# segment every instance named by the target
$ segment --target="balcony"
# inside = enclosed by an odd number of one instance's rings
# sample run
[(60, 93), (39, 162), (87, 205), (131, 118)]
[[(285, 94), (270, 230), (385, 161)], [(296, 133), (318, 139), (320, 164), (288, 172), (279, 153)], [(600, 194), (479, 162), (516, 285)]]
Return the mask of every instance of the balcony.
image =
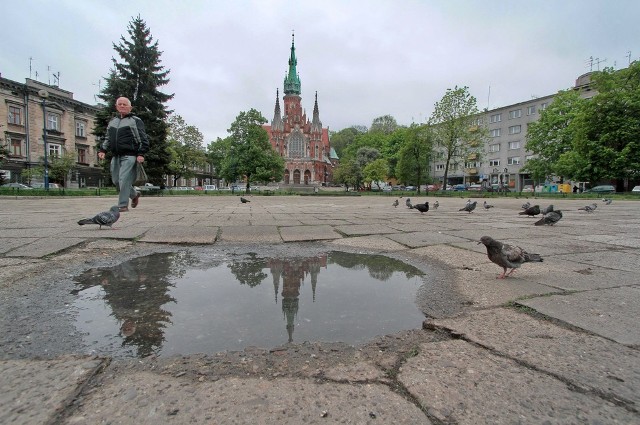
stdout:
[(475, 175), (479, 173), (478, 172), (477, 168), (470, 168), (466, 169), (467, 174), (471, 175)]

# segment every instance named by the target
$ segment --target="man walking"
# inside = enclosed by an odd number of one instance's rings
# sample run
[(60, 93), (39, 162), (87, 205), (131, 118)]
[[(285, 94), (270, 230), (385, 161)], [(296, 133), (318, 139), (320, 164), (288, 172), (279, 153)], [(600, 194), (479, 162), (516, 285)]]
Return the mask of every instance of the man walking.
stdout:
[(149, 149), (149, 141), (142, 120), (131, 113), (132, 107), (130, 100), (125, 97), (119, 97), (116, 102), (117, 116), (110, 121), (107, 127), (107, 133), (97, 157), (104, 160), (107, 150), (113, 154), (110, 166), (112, 180), (119, 192), (119, 199), (118, 204), (120, 213), (128, 211), (129, 199), (133, 200), (130, 207), (136, 208), (141, 194), (132, 187), (136, 174), (136, 163), (144, 163), (144, 155)]

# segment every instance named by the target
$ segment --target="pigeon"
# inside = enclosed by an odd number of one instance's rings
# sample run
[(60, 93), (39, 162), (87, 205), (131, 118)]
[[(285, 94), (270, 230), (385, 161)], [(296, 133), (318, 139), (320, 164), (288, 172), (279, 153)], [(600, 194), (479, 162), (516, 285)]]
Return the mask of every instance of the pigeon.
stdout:
[(468, 199), (466, 202), (466, 204), (467, 206), (471, 204), (471, 199)]
[(92, 224), (98, 224), (100, 230), (103, 225), (109, 227), (113, 229), (112, 226), (118, 220), (120, 216), (119, 207), (116, 205), (111, 207), (109, 211), (106, 211), (99, 213), (93, 217), (80, 220), (78, 222), (79, 225)]
[(392, 205), (395, 207), (397, 207), (399, 204), (399, 202), (397, 198), (393, 203)]
[(579, 210), (583, 210), (589, 213), (593, 212), (597, 208), (597, 204), (595, 203), (593, 203), (591, 204), (577, 209)]
[(438, 208), (439, 207), (439, 203), (438, 200), (436, 200), (433, 205), (433, 208), (434, 210)]
[(541, 211), (542, 214), (545, 215), (555, 210), (552, 204), (550, 204), (550, 205), (543, 209)]
[(423, 204), (417, 204), (413, 207), (422, 213), (430, 211), (429, 210), (429, 203), (428, 201)]
[(537, 215), (541, 213), (539, 205), (535, 205), (529, 207), (523, 211), (518, 213), (520, 214), (518, 215), (526, 215), (532, 217)]
[(474, 201), (474, 202), (467, 205), (463, 208), (459, 209), (459, 211), (466, 211), (470, 213), (476, 208), (477, 202), (478, 201)]
[(243, 197), (240, 197), (241, 204), (242, 203), (249, 203), (250, 201)]
[(562, 212), (559, 210), (555, 210), (557, 211), (552, 211), (547, 213), (544, 217), (534, 223), (534, 225), (538, 226), (547, 225), (553, 225), (559, 221), (562, 217)]
[(487, 203), (487, 201), (485, 200), (483, 205), (485, 209), (489, 209), (495, 207), (492, 205)]
[[(496, 278), (503, 279), (510, 275), (525, 262), (542, 262), (543, 260), (539, 254), (534, 254), (528, 253), (520, 247), (509, 245), (495, 240), (488, 236), (483, 236), (477, 244), (483, 243), (486, 246), (488, 258), (494, 263), (503, 268), (503, 273)], [(507, 273), (507, 268), (511, 268), (511, 272)]]
[(413, 207), (412, 203), (411, 202), (410, 198), (407, 198), (405, 202), (406, 206), (410, 209), (414, 208)]
[(612, 199), (603, 198), (602, 201), (606, 205), (610, 205), (612, 203)]
[(530, 202), (528, 200), (526, 203), (521, 206), (521, 208), (526, 210), (527, 209), (531, 206)]

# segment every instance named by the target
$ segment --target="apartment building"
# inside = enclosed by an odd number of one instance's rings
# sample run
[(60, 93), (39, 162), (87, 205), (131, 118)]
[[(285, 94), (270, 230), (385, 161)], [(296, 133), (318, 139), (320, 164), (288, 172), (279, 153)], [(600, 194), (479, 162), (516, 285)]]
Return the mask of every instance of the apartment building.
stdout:
[(70, 152), (75, 155), (75, 166), (62, 183), (65, 187), (72, 188), (92, 186), (98, 187), (108, 183), (103, 175), (102, 168), (98, 162), (96, 146), (97, 140), (93, 134), (95, 114), (99, 111), (99, 106), (90, 105), (73, 99), (73, 93), (55, 86), (28, 79), (23, 83), (0, 77), (0, 139), (9, 152), (1, 167), (5, 179), (12, 182), (32, 183), (44, 181), (42, 176), (32, 177), (29, 169), (43, 165), (45, 153), (45, 144), (44, 131), (46, 131), (47, 160), (61, 156)]
[[(539, 119), (540, 115), (551, 103), (555, 95), (548, 95), (483, 112), (478, 119), (478, 124), (486, 127), (488, 131), (488, 139), (485, 144), (484, 152), (476, 158), (459, 158), (457, 163), (450, 165), (448, 176), (448, 184), (467, 184), (504, 185), (513, 191), (520, 191), (526, 185), (533, 184), (531, 176), (522, 170), (527, 161), (533, 157), (532, 153), (526, 150), (526, 136), (529, 124)], [(580, 91), (583, 97), (591, 97), (596, 94), (590, 87), (590, 78), (591, 72), (580, 76), (575, 82), (574, 89)], [(441, 183), (444, 177), (445, 164), (442, 158), (438, 158), (436, 153), (436, 158), (432, 166), (432, 175), (435, 181)]]

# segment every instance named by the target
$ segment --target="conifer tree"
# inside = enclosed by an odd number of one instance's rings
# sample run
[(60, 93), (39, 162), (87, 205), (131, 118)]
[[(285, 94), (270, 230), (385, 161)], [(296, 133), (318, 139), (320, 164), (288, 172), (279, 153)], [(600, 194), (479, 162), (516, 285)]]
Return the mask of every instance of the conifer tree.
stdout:
[[(97, 115), (94, 133), (100, 141), (105, 135), (108, 122), (115, 114), (115, 103), (117, 98), (123, 96), (129, 98), (133, 107), (132, 112), (143, 120), (150, 142), (150, 150), (145, 156), (145, 169), (151, 182), (161, 184), (164, 176), (169, 173), (168, 166), (170, 159), (167, 140), (168, 126), (166, 119), (169, 113), (164, 103), (173, 98), (173, 94), (162, 93), (158, 88), (169, 83), (168, 75), (170, 71), (165, 69), (160, 60), (161, 52), (144, 20), (139, 16), (131, 21), (127, 29), (129, 40), (122, 36), (119, 44), (112, 44), (120, 59), (111, 58), (114, 66), (110, 71), (109, 76), (105, 78), (106, 84), (99, 97), (103, 102), (103, 108)], [(109, 170), (109, 161), (105, 161), (104, 167)]]

